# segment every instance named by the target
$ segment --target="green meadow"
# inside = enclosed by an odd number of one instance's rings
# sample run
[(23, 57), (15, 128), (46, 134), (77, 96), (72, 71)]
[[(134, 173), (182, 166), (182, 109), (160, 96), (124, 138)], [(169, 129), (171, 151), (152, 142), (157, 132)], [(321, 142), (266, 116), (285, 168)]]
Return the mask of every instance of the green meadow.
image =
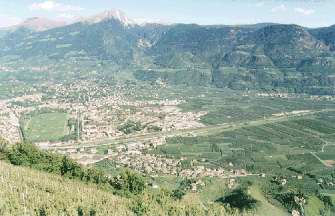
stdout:
[(23, 130), (24, 136), (26, 140), (35, 142), (40, 141), (55, 141), (59, 140), (69, 133), (67, 122), (68, 124), (68, 116), (66, 113), (58, 112), (52, 112), (48, 113), (35, 114), (24, 120)]

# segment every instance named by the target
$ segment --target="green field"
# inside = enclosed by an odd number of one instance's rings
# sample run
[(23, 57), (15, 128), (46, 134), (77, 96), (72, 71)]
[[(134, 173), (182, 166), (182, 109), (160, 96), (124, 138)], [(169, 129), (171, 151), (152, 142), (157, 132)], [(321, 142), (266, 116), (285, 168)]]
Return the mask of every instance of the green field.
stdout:
[(254, 185), (249, 188), (249, 192), (252, 197), (254, 197), (258, 202), (259, 200), (259, 205), (257, 208), (257, 214), (261, 216), (261, 215), (268, 216), (266, 215), (279, 216), (287, 216), (289, 215), (286, 210), (281, 207), (275, 206), (275, 205), (270, 203), (266, 197), (264, 197), (264, 195), (261, 190), (257, 185)]
[(279, 169), (278, 162), (284, 164), (288, 164), (300, 170), (310, 171), (323, 169), (324, 165), (309, 153), (314, 152), (324, 160), (330, 160), (334, 159), (334, 152), (330, 151), (334, 146), (326, 146), (324, 153), (321, 148), (332, 140), (332, 135), (335, 134), (335, 128), (333, 124), (335, 116), (335, 112), (326, 112), (298, 118), (289, 118), (281, 122), (272, 122), (266, 123), (256, 126), (250, 126), (246, 125), (238, 129), (224, 131), (217, 134), (211, 134), (206, 136), (188, 137), (172, 137), (167, 140), (167, 144), (159, 147), (151, 153), (179, 158), (184, 157), (197, 160), (205, 165), (214, 166), (224, 166), (231, 161), (238, 166), (260, 172)]
[(31, 141), (55, 141), (59, 140), (68, 134), (69, 132), (67, 124), (68, 116), (66, 113), (58, 112), (51, 112), (49, 113), (35, 114), (26, 119), (25, 119), (23, 127), (23, 133), (26, 140)]
[(334, 109), (335, 105), (334, 101), (314, 101), (309, 99), (309, 97), (303, 95), (295, 96), (294, 98), (264, 97), (257, 96), (257, 92), (251, 92), (247, 93), (240, 91), (234, 91), (227, 89), (201, 88), (193, 88), (185, 87), (184, 89), (178, 88), (174, 89), (165, 89), (165, 92), (161, 92), (161, 95), (170, 95), (174, 97), (182, 97), (187, 101), (178, 106), (185, 111), (205, 111), (209, 113), (201, 118), (202, 122), (207, 125), (211, 125), (235, 122), (243, 120), (254, 120), (259, 118), (268, 117), (275, 113), (288, 112), (299, 110), (307, 110)]

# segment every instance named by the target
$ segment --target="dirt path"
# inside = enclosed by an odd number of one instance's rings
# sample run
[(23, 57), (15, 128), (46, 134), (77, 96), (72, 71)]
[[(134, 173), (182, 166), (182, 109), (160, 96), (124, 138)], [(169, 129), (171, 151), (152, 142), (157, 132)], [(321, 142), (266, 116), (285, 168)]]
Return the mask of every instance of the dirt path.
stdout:
[(329, 167), (329, 165), (318, 156), (317, 156), (315, 152), (310, 152), (310, 154), (311, 154), (318, 160), (326, 167)]

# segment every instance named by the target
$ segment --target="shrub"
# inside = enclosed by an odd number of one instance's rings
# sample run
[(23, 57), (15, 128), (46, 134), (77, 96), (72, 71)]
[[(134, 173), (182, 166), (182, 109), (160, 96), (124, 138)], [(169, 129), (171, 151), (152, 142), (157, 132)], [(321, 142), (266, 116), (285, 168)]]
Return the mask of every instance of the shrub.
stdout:
[(27, 143), (20, 143), (16, 145), (6, 153), (9, 160), (12, 164), (22, 166), (27, 166), (41, 170), (47, 171), (52, 173), (56, 173), (59, 172), (61, 164), (61, 157), (57, 155), (39, 150), (35, 145)]
[(77, 179), (86, 182), (90, 182), (102, 187), (109, 189), (116, 189), (122, 195), (128, 196), (132, 194), (139, 194), (145, 189), (146, 185), (144, 179), (139, 175), (127, 170), (111, 180), (101, 171), (94, 168), (86, 169), (81, 166), (76, 162), (67, 157), (40, 150), (35, 145), (27, 143), (19, 143), (6, 153), (8, 160), (14, 165), (31, 167), (40, 170), (60, 175), (70, 179)]
[(292, 211), (294, 209), (300, 209), (300, 207), (298, 203), (296, 202), (295, 197), (304, 197), (303, 194), (299, 193), (291, 192), (287, 192), (283, 193), (279, 193), (275, 195), (275, 199), (279, 201), (284, 207), (290, 211)]
[(140, 122), (128, 121), (122, 125), (118, 127), (118, 130), (126, 134), (130, 134), (138, 131), (141, 131), (143, 128)]
[(42, 216), (47, 216), (47, 214), (44, 208), (40, 208), (39, 210), (39, 214), (37, 215)]
[(77, 210), (77, 212), (78, 216), (84, 216), (84, 211), (82, 207), (78, 207)]
[(113, 178), (111, 182), (111, 185), (116, 189), (123, 193), (125, 195), (134, 194), (138, 194), (142, 192), (146, 187), (144, 179), (139, 175), (135, 173), (128, 170), (124, 172), (123, 172), (119, 175)]
[(63, 176), (66, 176), (70, 178), (78, 178), (83, 179), (83, 178), (85, 175), (85, 173), (80, 165), (68, 158), (69, 157), (64, 156), (61, 162), (60, 174)]
[(175, 189), (177, 190), (173, 190), (171, 196), (173, 199), (177, 200), (181, 200), (184, 195), (186, 194), (183, 190), (179, 189)]

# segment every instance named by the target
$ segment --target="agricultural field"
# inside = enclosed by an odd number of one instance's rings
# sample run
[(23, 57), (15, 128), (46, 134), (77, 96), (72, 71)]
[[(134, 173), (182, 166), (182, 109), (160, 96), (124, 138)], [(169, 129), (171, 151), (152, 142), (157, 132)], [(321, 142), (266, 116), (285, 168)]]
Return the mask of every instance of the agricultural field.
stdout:
[[(216, 90), (208, 88), (193, 90), (193, 94), (189, 91), (183, 91), (188, 96), (186, 102), (179, 106), (185, 111), (199, 111), (204, 110), (209, 113), (201, 118), (202, 123), (209, 125), (214, 125), (226, 123), (231, 123), (240, 121), (253, 120), (266, 117), (270, 117), (274, 114), (285, 112), (290, 112), (298, 110), (310, 110), (333, 109), (335, 108), (335, 103), (331, 101), (315, 101), (311, 100), (305, 95), (295, 95), (287, 98), (275, 97), (262, 97), (258, 96), (257, 92), (248, 92), (250, 93), (228, 90)], [(194, 92), (197, 92), (196, 96)]]
[(196, 160), (202, 163), (213, 166), (218, 165), (223, 166), (227, 165), (227, 162), (232, 162), (236, 165), (245, 168), (252, 168), (258, 171), (270, 170), (279, 166), (277, 162), (289, 163), (289, 161), (300, 161), (299, 166), (304, 166), (308, 170), (323, 168), (323, 164), (310, 153), (314, 153), (324, 160), (330, 160), (334, 159), (334, 146), (330, 145), (332, 138), (329, 136), (335, 134), (335, 127), (333, 124), (335, 112), (327, 112), (304, 117), (295, 117), (279, 122), (267, 123), (257, 126), (250, 126), (246, 125), (235, 130), (227, 130), (218, 134), (192, 137), (184, 137), (180, 136), (176, 137), (168, 138), (166, 145), (160, 146), (151, 153), (156, 154), (166, 155), (164, 156), (178, 158), (185, 157), (191, 160)]
[(51, 113), (46, 113), (34, 114), (24, 119), (23, 124), (23, 130), (24, 138), (29, 141), (39, 142), (40, 141), (57, 141), (61, 139), (65, 136), (69, 134), (68, 121), (68, 114), (61, 112), (49, 112)]

